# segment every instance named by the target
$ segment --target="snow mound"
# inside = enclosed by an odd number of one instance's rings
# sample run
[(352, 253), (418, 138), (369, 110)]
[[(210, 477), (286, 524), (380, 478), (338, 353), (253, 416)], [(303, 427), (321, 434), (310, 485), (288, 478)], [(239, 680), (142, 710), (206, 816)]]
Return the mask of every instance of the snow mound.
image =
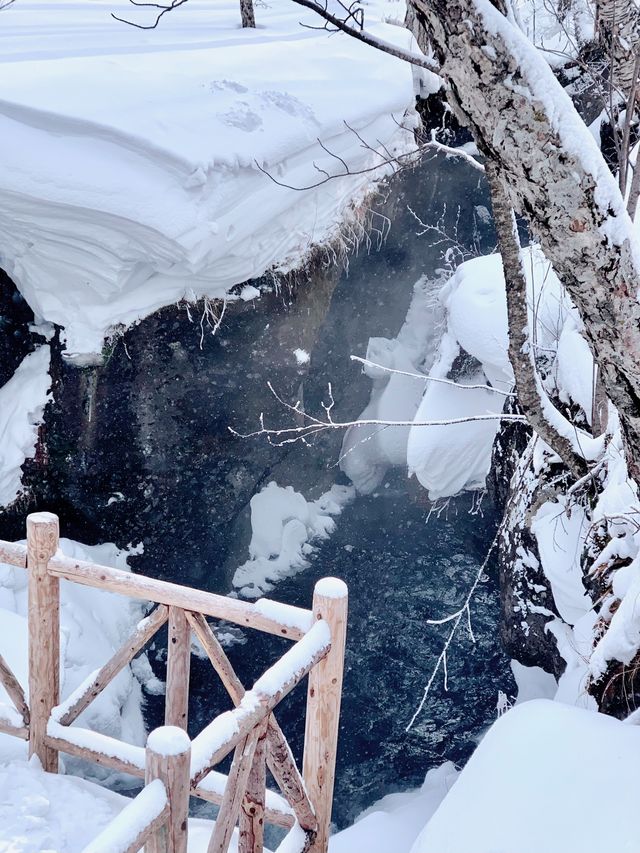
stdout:
[[(0, 765), (0, 850), (14, 853), (80, 853), (104, 830), (99, 849), (113, 851), (123, 849), (118, 843), (119, 837), (131, 822), (124, 809), (132, 803), (130, 799), (76, 777), (45, 773), (35, 759), (29, 762), (15, 761)], [(210, 821), (189, 819), (189, 853), (205, 853), (214, 824)], [(230, 853), (237, 853), (237, 830), (230, 844)], [(110, 827), (111, 822), (122, 814), (119, 824)]]
[(333, 517), (340, 514), (344, 506), (353, 499), (354, 490), (349, 487), (335, 485), (317, 500), (310, 502), (291, 487), (281, 487), (272, 481), (250, 500), (252, 535), (249, 547), (250, 559), (237, 569), (233, 578), (233, 586), (246, 598), (256, 598), (271, 590), (277, 581), (309, 566), (308, 558), (313, 552), (312, 540), (326, 539), (336, 527)]
[(448, 762), (429, 771), (422, 786), (414, 791), (390, 794), (384, 797), (361, 814), (352, 826), (330, 837), (329, 844), (329, 853), (395, 853), (408, 853), (425, 824), (432, 816), (455, 782), (459, 774), (452, 762)]
[[(145, 32), (114, 20), (111, 11), (130, 18), (137, 11), (123, 0), (37, 0), (5, 9), (0, 30), (0, 135), (4, 142), (0, 172), (0, 264), (16, 283), (37, 316), (65, 327), (67, 354), (85, 363), (101, 351), (105, 335), (179, 299), (223, 298), (231, 287), (278, 265), (281, 269), (299, 265), (312, 246), (336, 236), (340, 224), (390, 167), (329, 181), (302, 193), (298, 189), (322, 182), (323, 173), (344, 174), (343, 159), (354, 173), (380, 163), (380, 155), (362, 146), (353, 128), (377, 150), (407, 151), (413, 136), (397, 126), (413, 103), (412, 73), (408, 65), (351, 39), (301, 27), (299, 22), (316, 23), (315, 16), (286, 1), (258, 7), (258, 29), (240, 29), (237, 0), (209, 0), (187, 4), (163, 19), (160, 28)], [(368, 27), (383, 38), (409, 46), (409, 31), (382, 23), (380, 9), (368, 8)]]
[(640, 782), (640, 768), (637, 757), (640, 746), (640, 730), (610, 717), (545, 700), (536, 700), (518, 705), (495, 722), (461, 773), (458, 780), (412, 848), (412, 853), (549, 853), (636, 853), (640, 847), (637, 840), (635, 793)]

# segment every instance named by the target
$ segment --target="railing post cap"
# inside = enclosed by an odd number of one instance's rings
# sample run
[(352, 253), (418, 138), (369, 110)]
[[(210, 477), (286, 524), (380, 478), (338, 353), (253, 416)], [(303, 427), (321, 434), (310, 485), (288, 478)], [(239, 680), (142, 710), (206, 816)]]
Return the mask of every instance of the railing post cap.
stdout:
[(49, 524), (53, 523), (58, 524), (59, 520), (56, 514), (44, 511), (31, 513), (27, 517), (27, 524)]
[(333, 577), (326, 577), (321, 579), (316, 583), (314, 591), (318, 595), (327, 598), (340, 599), (348, 597), (348, 588), (346, 584), (343, 580)]
[(158, 727), (149, 734), (147, 741), (147, 749), (157, 754), (168, 757), (182, 754), (190, 750), (191, 746), (191, 741), (186, 731), (176, 726), (171, 725)]

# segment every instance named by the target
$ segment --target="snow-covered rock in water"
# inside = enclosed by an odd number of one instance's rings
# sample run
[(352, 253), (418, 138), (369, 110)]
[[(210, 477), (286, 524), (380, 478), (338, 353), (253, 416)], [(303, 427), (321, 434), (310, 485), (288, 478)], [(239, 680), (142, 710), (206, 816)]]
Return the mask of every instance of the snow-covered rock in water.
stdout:
[[(505, 399), (513, 384), (513, 373), (508, 354), (508, 328), (504, 279), (500, 255), (494, 254), (462, 263), (440, 293), (446, 313), (446, 330), (442, 337), (438, 357), (429, 374), (436, 379), (455, 378), (456, 385), (429, 381), (409, 434), (407, 453), (409, 472), (415, 474), (432, 499), (483, 486), (490, 466), (492, 445), (500, 425), (500, 415)], [(563, 292), (559, 281), (538, 247), (532, 246), (521, 251), (527, 286), (529, 337), (534, 343), (534, 359), (546, 359), (548, 393), (559, 393), (558, 359), (553, 357), (569, 322), (577, 337), (565, 338), (563, 350), (568, 356), (563, 375), (571, 379), (563, 389), (564, 400), (590, 405), (584, 375), (593, 368), (578, 331), (582, 328), (574, 307)], [(547, 403), (547, 408), (556, 426), (573, 434), (575, 430), (559, 411)], [(443, 426), (424, 426), (430, 421), (452, 420), (458, 418), (471, 418), (468, 422)], [(581, 434), (579, 439), (595, 452), (601, 445)], [(473, 416), (496, 415), (492, 419), (473, 421)], [(573, 356), (582, 360), (572, 366), (570, 360)]]
[(38, 437), (38, 429), (42, 422), (45, 407), (50, 397), (51, 378), (49, 374), (50, 356), (50, 349), (48, 345), (43, 345), (25, 357), (9, 381), (0, 388), (0, 507), (9, 506), (20, 493), (21, 487), (22, 466), (25, 460), (34, 457)]
[(272, 589), (277, 581), (308, 566), (308, 559), (315, 549), (311, 543), (315, 540), (327, 538), (335, 528), (333, 517), (340, 514), (344, 506), (352, 500), (354, 495), (354, 488), (336, 485), (314, 502), (308, 501), (291, 487), (281, 487), (272, 481), (250, 500), (252, 535), (249, 547), (250, 559), (236, 570), (233, 579), (233, 586), (246, 598), (257, 598)]
[[(299, 22), (318, 23), (315, 16), (286, 1), (258, 8), (259, 27), (241, 30), (237, 0), (219, 0), (185, 4), (153, 30), (143, 31), (112, 19), (112, 11), (126, 18), (154, 18), (153, 9), (136, 10), (124, 0), (38, 1), (5, 9), (0, 32), (0, 135), (4, 141), (0, 171), (0, 265), (13, 278), (37, 316), (65, 327), (67, 354), (80, 361), (101, 351), (104, 336), (182, 298), (225, 297), (229, 288), (274, 266), (284, 270), (300, 264), (312, 246), (337, 236), (340, 227), (389, 167), (363, 172), (381, 161), (375, 150), (407, 151), (413, 135), (399, 128), (413, 104), (412, 73), (407, 64), (342, 35), (301, 27)], [(409, 47), (409, 32), (382, 22), (380, 3), (367, 9), (369, 30)], [(354, 174), (323, 183), (324, 173), (344, 174), (343, 159)], [(372, 145), (369, 151), (347, 124)]]
[(619, 853), (637, 851), (636, 793), (640, 780), (640, 768), (637, 757), (640, 746), (640, 729), (607, 716), (543, 699), (519, 704), (495, 722), (461, 773), (456, 783), (416, 841), (411, 853), (557, 853)]
[[(89, 676), (110, 659), (131, 632), (144, 613), (142, 605), (127, 598), (88, 587), (63, 581), (61, 585), (61, 698), (66, 698)], [(141, 688), (130, 667), (125, 667), (78, 718), (80, 725), (141, 746), (145, 738)], [(6, 658), (23, 687), (28, 691), (27, 571), (0, 564), (0, 653)], [(59, 542), (62, 552), (72, 558), (90, 561), (128, 571), (127, 559), (136, 549), (123, 550), (110, 543), (88, 546), (63, 538)], [(23, 754), (25, 743), (0, 734), (0, 755)], [(0, 688), (0, 708), (8, 699)]]
[(409, 425), (382, 428), (375, 424), (350, 427), (345, 434), (340, 459), (340, 467), (353, 482), (359, 493), (369, 494), (380, 486), (389, 467), (405, 467), (410, 424), (416, 415), (424, 392), (426, 379), (422, 378), (428, 371), (434, 356), (442, 311), (442, 307), (436, 297), (438, 285), (423, 276), (416, 282), (407, 316), (397, 337), (393, 339), (374, 337), (368, 343), (363, 371), (373, 382), (370, 401), (357, 420), (402, 421)]

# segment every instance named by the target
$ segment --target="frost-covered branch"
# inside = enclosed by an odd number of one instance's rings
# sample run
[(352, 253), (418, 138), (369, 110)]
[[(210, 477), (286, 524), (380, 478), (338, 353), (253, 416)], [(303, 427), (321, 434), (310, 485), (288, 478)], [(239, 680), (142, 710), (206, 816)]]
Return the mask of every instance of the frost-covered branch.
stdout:
[(265, 425), (263, 412), (259, 418), (260, 428), (251, 432), (242, 434), (229, 426), (231, 434), (244, 439), (265, 436), (273, 446), (281, 446), (298, 441), (303, 441), (325, 431), (347, 429), (351, 427), (378, 426), (385, 428), (392, 427), (412, 427), (447, 426), (478, 421), (497, 420), (509, 422), (526, 422), (526, 418), (522, 415), (492, 412), (457, 418), (426, 420), (392, 420), (368, 418), (351, 421), (336, 421), (333, 416), (333, 409), (335, 405), (331, 384), (328, 385), (329, 403), (321, 403), (325, 413), (325, 418), (318, 418), (304, 411), (300, 400), (293, 404), (289, 403), (281, 397), (269, 381), (266, 385), (277, 401), (298, 420), (302, 419), (303, 423), (289, 427), (269, 427)]
[(453, 386), (461, 390), (476, 390), (480, 389), (495, 393), (505, 397), (515, 397), (514, 393), (501, 390), (493, 386), (482, 384), (470, 384), (466, 385), (447, 379), (388, 367), (358, 356), (350, 355), (351, 360), (389, 373), (402, 375), (426, 382), (435, 382)]

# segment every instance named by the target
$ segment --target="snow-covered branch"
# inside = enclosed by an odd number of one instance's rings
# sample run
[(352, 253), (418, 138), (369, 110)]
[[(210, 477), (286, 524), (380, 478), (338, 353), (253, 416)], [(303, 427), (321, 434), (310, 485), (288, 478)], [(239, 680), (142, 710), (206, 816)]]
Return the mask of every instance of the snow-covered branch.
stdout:
[(301, 440), (303, 441), (325, 431), (332, 430), (345, 430), (351, 427), (378, 426), (383, 428), (394, 427), (413, 427), (448, 426), (478, 421), (497, 420), (508, 422), (527, 422), (523, 415), (490, 412), (457, 418), (426, 420), (392, 420), (367, 418), (351, 421), (336, 421), (332, 414), (335, 403), (332, 391), (331, 384), (329, 384), (329, 403), (321, 403), (326, 415), (324, 419), (313, 416), (304, 411), (300, 400), (292, 405), (283, 399), (274, 388), (268, 381), (268, 388), (277, 401), (298, 420), (302, 419), (303, 423), (295, 426), (285, 427), (269, 427), (265, 425), (263, 412), (259, 417), (260, 428), (248, 433), (241, 433), (229, 426), (231, 434), (244, 439), (264, 436), (275, 446), (281, 446)]

